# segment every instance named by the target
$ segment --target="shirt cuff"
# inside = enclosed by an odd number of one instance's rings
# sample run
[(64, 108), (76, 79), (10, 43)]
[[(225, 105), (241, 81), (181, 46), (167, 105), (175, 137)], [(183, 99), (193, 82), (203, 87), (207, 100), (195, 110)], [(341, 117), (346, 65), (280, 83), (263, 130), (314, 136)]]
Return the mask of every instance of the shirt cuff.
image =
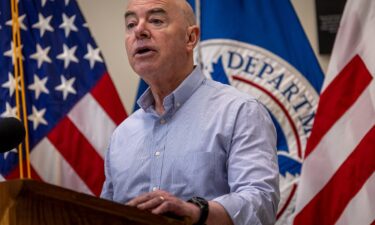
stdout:
[(234, 224), (242, 224), (244, 218), (241, 218), (241, 208), (242, 210), (245, 203), (245, 200), (235, 193), (231, 193), (216, 198), (212, 200), (222, 205), (231, 218)]

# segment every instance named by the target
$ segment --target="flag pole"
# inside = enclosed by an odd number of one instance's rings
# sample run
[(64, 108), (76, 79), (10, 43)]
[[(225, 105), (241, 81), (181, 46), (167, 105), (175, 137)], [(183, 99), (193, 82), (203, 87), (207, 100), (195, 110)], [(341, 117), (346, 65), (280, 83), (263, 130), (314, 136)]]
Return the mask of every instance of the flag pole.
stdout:
[[(17, 116), (19, 120), (20, 118), (20, 111), (19, 92), (19, 85), (18, 81), (19, 79), (17, 61), (16, 59), (18, 54), (17, 53), (18, 48), (16, 42), (16, 32), (18, 24), (18, 17), (15, 13), (14, 6), (14, 0), (11, 0), (11, 5), (12, 25), (12, 37), (13, 41), (12, 42), (13, 52), (13, 56), (12, 61), (14, 66), (15, 86), (16, 105), (17, 109)], [(20, 178), (22, 179), (24, 178), (23, 167), (23, 159), (22, 142), (18, 147), (19, 164), (19, 168)]]
[[(18, 5), (16, 0), (11, 0), (12, 16), (12, 30), (14, 49), (14, 66), (16, 85), (16, 95), (17, 115), (20, 120), (20, 108), (22, 108), (23, 123), (26, 131), (25, 142), (26, 167), (27, 171), (27, 178), (31, 179), (30, 159), (29, 142), (28, 126), (27, 119), (27, 111), (25, 94), (25, 90), (24, 75), (21, 48), (20, 27), (18, 19)], [(23, 163), (23, 158), (22, 143), (18, 146), (19, 153), (19, 157), (20, 179), (24, 178)], [(18, 83), (19, 78), (21, 82), (21, 91), (22, 107), (21, 107), (19, 102)]]
[[(20, 51), (18, 53), (18, 59), (19, 63), (18, 63), (20, 70), (21, 82), (22, 90), (21, 95), (22, 93), (22, 99), (23, 119), (24, 125), (26, 133), (25, 138), (25, 145), (26, 159), (27, 179), (31, 179), (30, 159), (29, 140), (29, 132), (27, 120), (27, 112), (26, 99), (25, 92), (26, 94), (25, 84), (25, 80), (23, 67), (23, 63), (21, 51), (21, 42), (20, 31), (19, 22), (17, 28), (17, 43), (19, 47)], [(18, 4), (15, 4), (16, 13), (17, 17), (18, 18), (19, 11), (18, 8)], [(17, 0), (12, 0), (15, 1)], [(18, 23), (18, 19), (17, 19), (17, 20)]]

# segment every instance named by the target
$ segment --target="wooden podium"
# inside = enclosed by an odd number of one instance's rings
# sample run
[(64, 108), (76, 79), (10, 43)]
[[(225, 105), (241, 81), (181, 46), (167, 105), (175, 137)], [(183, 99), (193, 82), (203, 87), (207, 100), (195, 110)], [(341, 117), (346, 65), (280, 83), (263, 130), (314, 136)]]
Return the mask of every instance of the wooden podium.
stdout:
[(12, 181), (0, 182), (0, 225), (84, 225), (88, 224), (92, 225), (96, 224), (113, 225), (192, 225), (188, 219), (181, 220), (163, 216), (154, 215), (148, 212), (109, 201), (101, 199), (85, 194), (79, 193), (52, 185), (32, 180), (14, 180)]

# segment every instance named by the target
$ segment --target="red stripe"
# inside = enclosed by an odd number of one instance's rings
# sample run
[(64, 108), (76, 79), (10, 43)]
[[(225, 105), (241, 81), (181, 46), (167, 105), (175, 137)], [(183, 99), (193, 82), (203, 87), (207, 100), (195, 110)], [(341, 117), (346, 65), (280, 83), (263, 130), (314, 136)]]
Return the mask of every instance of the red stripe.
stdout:
[(371, 225), (375, 225), (375, 219), (371, 224)]
[(375, 125), (365, 136), (356, 148), (348, 158), (335, 173), (327, 184), (309, 203), (295, 218), (294, 224), (299, 224), (308, 225), (313, 224), (326, 225), (330, 225), (335, 223), (349, 202), (358, 192), (366, 181), (375, 171), (375, 153), (374, 149), (375, 143)]
[(314, 124), (312, 130), (312, 132), (307, 143), (305, 154), (305, 158), (307, 157), (337, 120), (350, 108), (369, 84), (371, 83), (372, 77), (365, 65), (360, 56), (356, 55), (345, 67), (337, 77), (333, 80), (320, 97), (319, 104)]
[(258, 89), (263, 92), (271, 98), (280, 108), (283, 112), (287, 119), (292, 129), (296, 142), (298, 155), (301, 159), (302, 158), (302, 154), (301, 143), (299, 135), (296, 127), (294, 123), (293, 122), (292, 118), (285, 107), (272, 93), (256, 83), (249, 80), (243, 78), (235, 75), (231, 77), (235, 80), (239, 80), (243, 82), (247, 83), (252, 86)]
[(108, 73), (106, 73), (98, 82), (91, 91), (91, 93), (98, 102), (101, 105), (103, 109), (109, 116), (117, 125), (121, 123), (127, 116), (127, 114), (123, 106), (115, 87)]
[(66, 117), (60, 121), (58, 125), (49, 133), (48, 137), (51, 142), (86, 184), (93, 193), (98, 196), (100, 194), (103, 182), (104, 182), (104, 162), (103, 160), (92, 146), (79, 131), (75, 125)]

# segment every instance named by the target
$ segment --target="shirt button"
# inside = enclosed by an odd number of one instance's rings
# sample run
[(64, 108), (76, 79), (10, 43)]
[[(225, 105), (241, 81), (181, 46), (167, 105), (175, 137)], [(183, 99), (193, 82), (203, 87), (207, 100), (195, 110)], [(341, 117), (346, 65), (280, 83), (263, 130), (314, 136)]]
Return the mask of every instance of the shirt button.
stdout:
[(153, 186), (152, 191), (154, 191), (158, 190), (158, 187), (154, 187)]
[(166, 120), (165, 119), (161, 119), (160, 122), (160, 124), (165, 124), (166, 122)]
[(179, 107), (182, 105), (179, 103), (177, 103), (176, 106)]
[(161, 152), (160, 151), (156, 151), (155, 154), (155, 156), (160, 156)]

